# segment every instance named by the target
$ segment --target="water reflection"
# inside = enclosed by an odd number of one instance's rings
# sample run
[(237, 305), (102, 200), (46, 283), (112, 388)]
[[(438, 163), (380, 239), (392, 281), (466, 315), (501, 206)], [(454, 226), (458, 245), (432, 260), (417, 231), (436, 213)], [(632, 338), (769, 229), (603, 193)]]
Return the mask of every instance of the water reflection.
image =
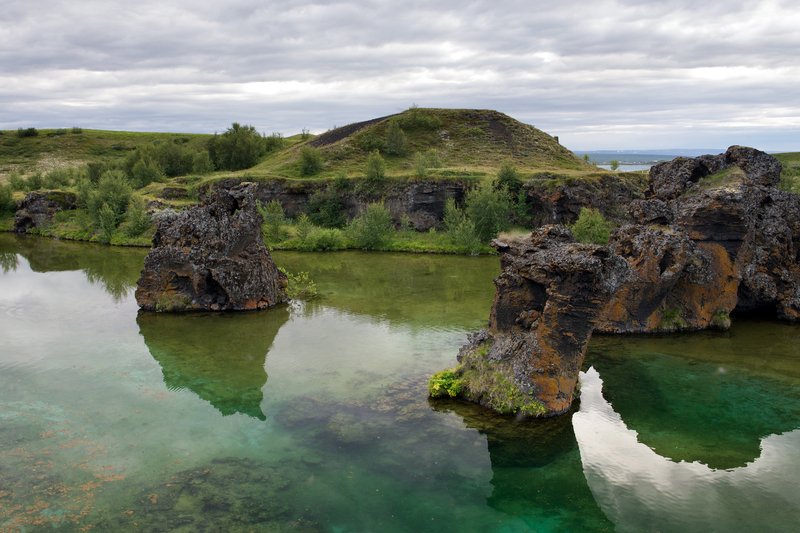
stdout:
[[(636, 429), (643, 427), (650, 433), (655, 428), (640, 425), (633, 427), (604, 396), (605, 383), (593, 366), (582, 377), (581, 410), (572, 418), (587, 481), (596, 500), (607, 517), (615, 522), (617, 532), (659, 531), (664, 532), (751, 531), (789, 531), (795, 527), (800, 507), (794, 486), (800, 475), (800, 431), (767, 436), (759, 442), (761, 454), (745, 466), (724, 470), (715, 469), (696, 460), (690, 463), (686, 458), (677, 463), (666, 444), (671, 439), (677, 454), (680, 447), (700, 449), (698, 456), (712, 464), (738, 462), (745, 458), (741, 449), (722, 426), (715, 456), (708, 447), (713, 436), (701, 437), (702, 431), (717, 431), (714, 427), (700, 427), (696, 433), (689, 434), (669, 425), (661, 425), (662, 438), (658, 448), (650, 448)], [(697, 413), (705, 411), (709, 405), (686, 402), (681, 413), (668, 421), (661, 418), (660, 424), (681, 423), (680, 418), (697, 420)], [(745, 426), (755, 419), (749, 417), (740, 424)], [(640, 424), (643, 418), (636, 415), (635, 423)], [(733, 445), (733, 452), (725, 447)]]
[(165, 384), (172, 390), (188, 389), (216, 408), (224, 416), (241, 413), (260, 420), (267, 420), (261, 408), (263, 397), (262, 389), (269, 378), (264, 368), (266, 357), (280, 328), (290, 317), (287, 306), (279, 306), (268, 310), (243, 313), (210, 313), (168, 314), (140, 311), (136, 319), (140, 332), (152, 356), (161, 366)]
[(475, 328), (482, 327), (487, 320), (494, 294), (494, 287), (490, 281), (500, 273), (498, 257), (471, 257), (358, 252), (343, 252), (320, 253), (274, 252), (273, 257), (277, 264), (292, 272), (307, 271), (318, 286), (320, 298), (317, 303), (354, 314), (379, 318), (390, 322), (422, 326), (429, 328), (437, 326)]
[[(603, 376), (603, 399), (610, 403), (628, 427), (636, 431), (638, 440), (660, 455), (673, 461), (699, 462), (713, 469), (732, 469), (752, 463), (761, 453), (760, 443), (764, 437), (793, 430), (800, 426), (800, 394), (793, 380), (787, 380), (786, 374), (794, 374), (800, 361), (793, 336), (784, 337), (785, 346), (780, 346), (780, 332), (795, 331), (794, 325), (759, 322), (739, 322), (731, 332), (667, 337), (595, 338), (586, 359)], [(766, 350), (782, 352), (783, 357), (762, 363)], [(746, 371), (741, 368), (742, 363), (751, 367)]]
[(82, 271), (90, 283), (100, 285), (117, 302), (124, 300), (135, 287), (148, 249), (101, 246), (84, 243), (71, 243), (48, 238), (8, 234), (0, 234), (0, 265), (4, 274), (17, 269), (19, 255), (27, 260), (33, 272), (66, 271)]
[(475, 429), (486, 437), (492, 470), (492, 494), (487, 499), (487, 505), (506, 515), (520, 520), (535, 531), (613, 531), (614, 527), (598, 506), (582, 472), (580, 455), (573, 427), (573, 411), (562, 416), (546, 419), (517, 420), (496, 414), (475, 404), (458, 400), (436, 399), (430, 401), (433, 410), (454, 413), (463, 419), (465, 427)]

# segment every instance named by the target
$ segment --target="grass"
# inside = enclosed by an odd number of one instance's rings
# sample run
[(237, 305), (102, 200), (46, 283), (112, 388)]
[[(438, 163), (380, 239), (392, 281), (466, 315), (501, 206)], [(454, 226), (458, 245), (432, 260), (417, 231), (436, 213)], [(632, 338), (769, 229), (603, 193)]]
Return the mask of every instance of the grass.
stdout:
[(781, 180), (778, 187), (788, 191), (800, 193), (800, 152), (789, 152), (791, 153), (772, 154), (783, 164), (783, 169), (781, 175)]

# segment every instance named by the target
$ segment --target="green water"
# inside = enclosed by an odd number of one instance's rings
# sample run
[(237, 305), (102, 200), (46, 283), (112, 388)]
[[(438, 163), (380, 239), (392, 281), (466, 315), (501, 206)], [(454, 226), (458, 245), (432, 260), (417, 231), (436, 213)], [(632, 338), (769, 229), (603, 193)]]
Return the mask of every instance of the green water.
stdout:
[(553, 419), (520, 421), (496, 416), (476, 406), (453, 400), (428, 401), (424, 390), (427, 375), (452, 364), (466, 334), (486, 324), (499, 268), (498, 259), (355, 253), (273, 254), (278, 265), (310, 272), (322, 296), (318, 301), (251, 313), (164, 315), (139, 312), (132, 294), (146, 252), (0, 234), (0, 531), (272, 531), (347, 532), (792, 531), (800, 518), (796, 486), (800, 478), (800, 335), (796, 325), (738, 320), (730, 332), (656, 337), (596, 337), (592, 341), (582, 376), (582, 400), (570, 414)]

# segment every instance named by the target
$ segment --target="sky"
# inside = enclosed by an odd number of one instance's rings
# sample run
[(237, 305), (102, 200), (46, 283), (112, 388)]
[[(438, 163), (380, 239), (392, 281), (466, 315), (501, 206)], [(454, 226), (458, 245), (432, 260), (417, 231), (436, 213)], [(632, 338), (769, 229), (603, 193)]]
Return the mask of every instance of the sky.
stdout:
[(234, 122), (254, 125), (260, 132), (293, 135), (305, 128), (318, 134), (334, 127), (399, 112), (415, 104), (420, 107), (494, 109), (560, 138), (562, 144), (574, 150), (689, 148), (722, 148), (738, 143), (768, 151), (800, 151), (800, 5), (797, 1), (667, 0), (390, 1), (152, 0), (123, 1), (104, 0), (0, 0), (0, 125), (1, 129), (79, 127), (94, 129), (196, 133), (222, 132)]

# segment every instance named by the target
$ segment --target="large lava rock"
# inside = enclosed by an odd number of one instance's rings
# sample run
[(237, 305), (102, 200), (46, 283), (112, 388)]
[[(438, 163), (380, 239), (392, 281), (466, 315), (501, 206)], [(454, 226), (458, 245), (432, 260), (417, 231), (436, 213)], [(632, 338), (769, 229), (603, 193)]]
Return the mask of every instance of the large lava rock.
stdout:
[(153, 248), (146, 258), (136, 294), (137, 302), (142, 309), (161, 311), (211, 310), (242, 310), (263, 309), (284, 301), (287, 278), (275, 265), (261, 239), (260, 231), (262, 218), (258, 211), (255, 194), (256, 184), (243, 183), (230, 189), (218, 188), (199, 206), (160, 221), (153, 237)]
[(575, 243), (570, 230), (560, 226), (544, 226), (519, 243), (493, 242), (500, 253), (503, 272), (495, 281), (497, 290), (491, 314), (489, 330), (472, 336), (470, 343), (459, 352), (460, 367), (455, 370), (460, 379), (462, 396), (502, 412), (521, 411), (528, 415), (548, 416), (567, 412), (573, 400), (578, 377), (589, 340), (599, 314), (627, 276), (628, 268), (625, 261), (602, 246)]

